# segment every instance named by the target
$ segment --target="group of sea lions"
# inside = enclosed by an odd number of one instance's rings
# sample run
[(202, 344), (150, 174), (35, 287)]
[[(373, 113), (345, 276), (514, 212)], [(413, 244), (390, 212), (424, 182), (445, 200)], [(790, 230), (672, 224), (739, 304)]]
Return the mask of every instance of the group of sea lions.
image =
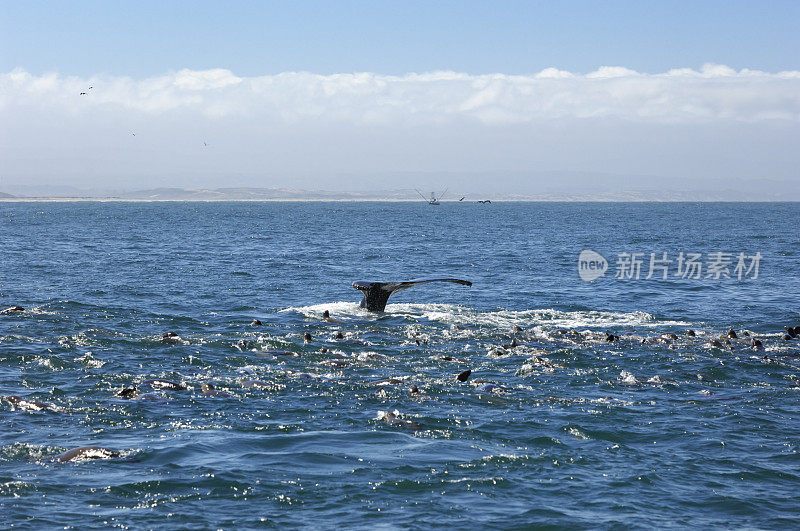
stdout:
[[(514, 325), (508, 342), (489, 348), (488, 356), (505, 356), (518, 351), (531, 357), (526, 366), (551, 368), (559, 366), (541, 355), (547, 352), (532, 348), (540, 341), (568, 342), (574, 345), (589, 343), (616, 343), (637, 341), (643, 344), (662, 344), (672, 347), (680, 342), (680, 335), (671, 332), (649, 337), (636, 336), (631, 332), (620, 335), (612, 332), (595, 332), (590, 330), (560, 329), (539, 336)], [(764, 335), (757, 337), (747, 329), (737, 332), (733, 329), (722, 335), (688, 329), (683, 334), (686, 340), (699, 345), (705, 344), (710, 348), (734, 350), (735, 346), (764, 350), (764, 344), (769, 338)], [(162, 379), (150, 379), (133, 386), (121, 388), (113, 397), (126, 400), (160, 400), (159, 392), (177, 392), (189, 390), (188, 384)], [(64, 462), (94, 459), (107, 459), (119, 457), (118, 451), (96, 446), (85, 446), (66, 451), (53, 457), (51, 461)], [(64, 411), (56, 406), (14, 395), (2, 397), (16, 409), (27, 411), (57, 412)], [(421, 428), (419, 424), (402, 418), (402, 414), (396, 411), (380, 411), (377, 419), (389, 425), (417, 430)], [(475, 386), (478, 392), (488, 394), (504, 394), (507, 390), (497, 383), (472, 379), (469, 384)], [(244, 376), (238, 380), (243, 388), (269, 388), (271, 384), (255, 379), (254, 371), (242, 369)], [(385, 395), (384, 387), (405, 386), (410, 382), (399, 378), (385, 378), (371, 383), (379, 389), (375, 396)], [(217, 389), (212, 383), (204, 382), (199, 386), (203, 396), (222, 398), (233, 397), (231, 393)], [(190, 344), (175, 332), (169, 331), (161, 335), (160, 341), (166, 345), (185, 345)], [(382, 298), (388, 290), (390, 294), (399, 290), (393, 285), (387, 289), (386, 285), (369, 285), (362, 283), (357, 288), (363, 291), (378, 290)], [(334, 358), (320, 363), (341, 367), (348, 365), (346, 359), (340, 359), (323, 344), (316, 352), (334, 354)], [(363, 345), (350, 334), (337, 329), (328, 340), (334, 342), (347, 341)], [(800, 327), (785, 326), (781, 341), (792, 341), (800, 339)], [(453, 383), (466, 383), (473, 374), (471, 368), (461, 371), (452, 378)], [(25, 312), (22, 306), (13, 306), (0, 311), (0, 315), (11, 315)], [(313, 375), (286, 369), (285, 376), (302, 379)], [(256, 345), (252, 342), (241, 340), (235, 344), (241, 351), (250, 350)], [(437, 354), (434, 358), (459, 363), (469, 363), (468, 360)], [(331, 324), (345, 324), (333, 318), (326, 309), (321, 315), (321, 319)], [(427, 344), (429, 338), (412, 332), (411, 337), (417, 345)], [(413, 383), (406, 388), (409, 395), (418, 396), (424, 392)], [(283, 352), (269, 351), (265, 355), (301, 355), (303, 347), (299, 347), (300, 352), (294, 351)], [(303, 345), (318, 344), (307, 330), (302, 338)], [(253, 319), (251, 326), (262, 326), (261, 320)], [(455, 326), (455, 330), (465, 330), (464, 327)]]

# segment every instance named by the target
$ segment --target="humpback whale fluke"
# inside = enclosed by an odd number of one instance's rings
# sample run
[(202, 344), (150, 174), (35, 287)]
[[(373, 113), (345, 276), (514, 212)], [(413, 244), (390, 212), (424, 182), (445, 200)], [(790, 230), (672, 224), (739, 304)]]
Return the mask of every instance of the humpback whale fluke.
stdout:
[(417, 285), (432, 282), (448, 282), (471, 286), (472, 282), (464, 280), (452, 278), (434, 278), (430, 279), (417, 279), (401, 282), (375, 282), (357, 281), (353, 283), (353, 287), (363, 292), (364, 296), (360, 306), (370, 311), (376, 311), (380, 312), (384, 311), (388, 299), (393, 293), (413, 287)]

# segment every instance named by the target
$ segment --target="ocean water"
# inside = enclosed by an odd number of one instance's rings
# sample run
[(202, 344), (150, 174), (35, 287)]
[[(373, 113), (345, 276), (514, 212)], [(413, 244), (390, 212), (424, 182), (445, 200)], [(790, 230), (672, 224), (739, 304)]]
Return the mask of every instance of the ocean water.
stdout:
[[(432, 206), (414, 203), (0, 203), (0, 307), (23, 306), (25, 311), (0, 315), (0, 394), (29, 400), (0, 399), (0, 526), (27, 529), (342, 527), (716, 527), (797, 528), (800, 524), (800, 340), (783, 340), (784, 326), (800, 326), (800, 204), (656, 204), (498, 203), (487, 205), (463, 202)], [(399, 280), (440, 275), (471, 279), (473, 287), (433, 283), (395, 294), (382, 314), (360, 310), (354, 280)], [(582, 250), (594, 250), (607, 260), (606, 274), (589, 283), (579, 276), (578, 257)], [(88, 445), (113, 449), (119, 457), (62, 462), (52, 458), (67, 450)], [(176, 392), (143, 383), (153, 378), (186, 385)], [(142, 392), (136, 400), (114, 396), (130, 386)], [(684, 275), (688, 256), (703, 269)], [(203, 394), (203, 383), (215, 384), (219, 396)], [(723, 342), (731, 327), (739, 338)], [(465, 383), (454, 376), (472, 370)], [(161, 341), (167, 331), (181, 339)]]

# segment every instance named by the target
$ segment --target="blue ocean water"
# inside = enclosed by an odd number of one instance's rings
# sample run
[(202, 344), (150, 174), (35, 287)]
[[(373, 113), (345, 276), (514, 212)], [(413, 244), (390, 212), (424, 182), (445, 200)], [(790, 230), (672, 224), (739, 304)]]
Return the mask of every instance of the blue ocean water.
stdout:
[[(443, 203), (86, 203), (0, 203), (0, 307), (21, 306), (26, 310), (0, 315), (0, 394), (29, 400), (0, 399), (0, 526), (93, 528), (418, 527), (721, 527), (798, 528), (800, 480), (800, 340), (783, 340), (784, 326), (800, 326), (800, 204)], [(393, 295), (383, 315), (360, 310), (354, 280), (399, 280), (442, 275), (469, 279), (473, 287), (433, 283)], [(121, 452), (116, 458), (61, 463), (52, 457), (87, 444)], [(578, 254), (593, 249), (608, 261), (607, 272), (591, 283), (579, 277)], [(700, 278), (682, 278), (690, 254), (699, 254)], [(143, 383), (154, 378), (185, 384), (187, 390), (171, 391)], [(113, 396), (131, 386), (144, 393), (134, 400)], [(203, 383), (213, 383), (221, 395), (205, 396)], [(624, 266), (631, 255), (640, 260), (640, 272)], [(648, 280), (650, 263), (666, 265), (667, 279), (658, 268)], [(738, 337), (726, 344), (723, 336), (733, 327)], [(175, 332), (180, 339), (161, 340), (165, 332)], [(466, 383), (453, 378), (469, 368)]]

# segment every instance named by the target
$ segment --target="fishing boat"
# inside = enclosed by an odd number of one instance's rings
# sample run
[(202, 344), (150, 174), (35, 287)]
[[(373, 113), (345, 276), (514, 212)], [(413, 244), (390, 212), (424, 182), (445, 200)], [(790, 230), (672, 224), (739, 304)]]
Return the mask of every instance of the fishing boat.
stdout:
[(440, 201), (448, 190), (446, 189), (437, 197), (434, 192), (430, 192), (430, 198), (425, 197), (419, 190), (415, 189), (420, 196), (430, 205), (440, 205)]

